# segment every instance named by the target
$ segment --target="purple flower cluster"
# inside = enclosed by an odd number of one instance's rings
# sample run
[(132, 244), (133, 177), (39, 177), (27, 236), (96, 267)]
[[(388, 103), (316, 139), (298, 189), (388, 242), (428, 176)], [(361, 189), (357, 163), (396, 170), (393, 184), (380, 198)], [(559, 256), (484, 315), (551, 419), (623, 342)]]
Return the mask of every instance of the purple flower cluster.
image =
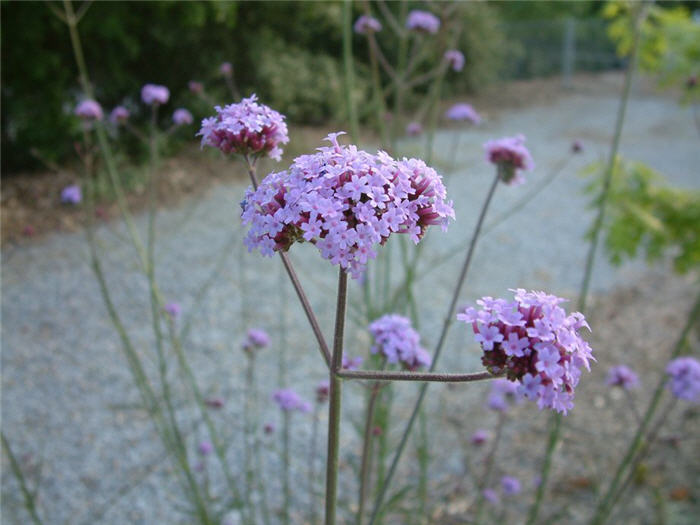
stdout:
[(357, 370), (362, 365), (363, 359), (361, 356), (352, 357), (352, 358), (343, 355), (341, 367), (348, 370)]
[(406, 22), (406, 26), (409, 30), (413, 30), (419, 32), (433, 34), (437, 33), (440, 27), (440, 19), (431, 13), (426, 11), (418, 10), (412, 10), (408, 15)]
[(529, 150), (524, 146), (525, 138), (522, 134), (512, 137), (506, 137), (488, 142), (484, 145), (487, 160), (497, 166), (502, 181), (507, 184), (516, 185), (524, 183), (524, 179), (519, 171), (531, 171), (534, 167), (534, 163)]
[(423, 366), (430, 366), (432, 359), (428, 352), (420, 346), (420, 336), (412, 327), (409, 319), (398, 314), (387, 314), (371, 323), (368, 328), (374, 339), (374, 344), (371, 348), (372, 353), (381, 352), (387, 359), (388, 363), (400, 363), (409, 370), (414, 370)]
[(446, 111), (445, 116), (447, 119), (457, 121), (468, 121), (476, 125), (480, 124), (482, 119), (470, 104), (463, 103), (459, 103), (452, 106)]
[(501, 486), (502, 490), (505, 495), (514, 495), (518, 494), (521, 490), (521, 485), (520, 481), (516, 478), (511, 476), (503, 476), (501, 479)]
[(110, 122), (116, 125), (124, 124), (128, 120), (130, 116), (130, 112), (126, 107), (122, 106), (116, 106), (112, 111), (109, 118)]
[(520, 399), (517, 396), (518, 384), (505, 378), (500, 378), (493, 381), (492, 380), (491, 389), (487, 402), (487, 406), (492, 410), (499, 412), (503, 412), (507, 410), (510, 403)]
[(176, 319), (180, 316), (182, 312), (182, 308), (180, 304), (176, 302), (172, 302), (165, 305), (163, 309), (172, 319)]
[(700, 362), (696, 359), (692, 357), (681, 357), (673, 360), (666, 366), (666, 371), (669, 376), (669, 381), (668, 386), (675, 397), (693, 402), (700, 402)]
[(278, 405), (281, 410), (286, 411), (298, 411), (306, 413), (311, 412), (311, 406), (309, 402), (302, 400), (300, 396), (292, 389), (281, 389), (274, 392), (273, 399)]
[(174, 112), (172, 117), (173, 121), (176, 126), (187, 125), (192, 124), (193, 120), (192, 114), (186, 109), (182, 108), (177, 108)]
[(282, 152), (280, 145), (289, 142), (288, 131), (283, 115), (262, 104), (257, 104), (257, 98), (254, 93), (251, 97), (243, 99), (240, 103), (228, 105), (222, 108), (216, 105), (217, 115), (203, 120), (201, 130), (197, 135), (202, 136), (202, 147), (206, 145), (220, 149), (225, 154), (234, 153), (245, 155), (261, 155), (267, 153), (271, 158), (280, 161)]
[(490, 438), (490, 434), (487, 430), (483, 429), (477, 429), (472, 435), (470, 439), (471, 443), (476, 446), (480, 446), (484, 444)]
[(162, 105), (167, 103), (169, 99), (170, 93), (167, 87), (161, 85), (147, 84), (142, 87), (141, 93), (141, 97), (144, 103), (148, 105)]
[(229, 77), (232, 75), (233, 71), (233, 65), (229, 62), (223, 62), (219, 67), (219, 72), (225, 77)]
[(417, 136), (421, 134), (423, 130), (423, 129), (420, 123), (413, 121), (415, 122), (410, 122), (406, 127), (406, 131), (407, 135), (412, 136)]
[(61, 202), (65, 204), (79, 204), (82, 200), (82, 191), (80, 185), (70, 185), (62, 189), (61, 196)]
[(449, 64), (453, 71), (458, 72), (462, 71), (465, 63), (465, 59), (464, 55), (461, 51), (457, 50), (449, 50), (444, 53), (444, 58)]
[(311, 242), (317, 247), (323, 257), (349, 271), (355, 279), (360, 277), (368, 261), (376, 257), (375, 247), (385, 243), (392, 233), (406, 233), (418, 244), (429, 225), (439, 224), (446, 230), (448, 219), (455, 216), (450, 202), (445, 202), (446, 192), (440, 176), (423, 162), (415, 159), (395, 160), (381, 150), (375, 155), (359, 150), (354, 145), (340, 146), (336, 137), (343, 133), (332, 133), (327, 138), (332, 146), (319, 148), (317, 153), (298, 157), (288, 170), (268, 175), (254, 192), (250, 187), (243, 202), (242, 223), (252, 225), (245, 242), (251, 252), (255, 248), (268, 257), (276, 251), (287, 251), (294, 242)]
[(361, 15), (354, 24), (354, 31), (359, 34), (367, 34), (380, 31), (382, 28), (382, 24), (376, 18), (366, 15)]
[(318, 383), (315, 390), (316, 395), (316, 399), (318, 403), (323, 403), (327, 401), (329, 396), (330, 390), (330, 382), (327, 378)]
[(85, 120), (101, 120), (103, 117), (103, 111), (99, 103), (94, 100), (90, 99), (86, 99), (79, 103), (75, 109), (75, 115)]
[(626, 390), (630, 390), (639, 387), (639, 380), (637, 374), (627, 366), (623, 365), (618, 365), (610, 368), (607, 375), (606, 384), (610, 386), (619, 386)]
[(244, 350), (249, 351), (256, 349), (261, 349), (269, 345), (270, 341), (268, 334), (264, 331), (260, 329), (250, 329), (247, 333), (246, 339), (243, 345)]
[(191, 93), (196, 94), (198, 95), (202, 93), (204, 89), (203, 83), (196, 81), (193, 80), (188, 82), (188, 88)]
[(482, 362), (491, 373), (498, 374), (505, 373), (508, 380), (518, 383), (517, 396), (538, 402), (540, 409), (547, 407), (566, 414), (573, 406), (574, 390), (579, 381), (582, 366), (590, 371), (590, 361), (594, 360), (590, 346), (580, 336), (578, 332), (583, 327), (589, 328), (583, 315), (577, 312), (569, 315), (559, 305), (563, 299), (540, 292), (528, 292), (517, 288), (514, 301), (484, 297), (476, 303), (482, 308), (468, 307), (456, 318), (472, 325), (476, 340), (484, 351)]

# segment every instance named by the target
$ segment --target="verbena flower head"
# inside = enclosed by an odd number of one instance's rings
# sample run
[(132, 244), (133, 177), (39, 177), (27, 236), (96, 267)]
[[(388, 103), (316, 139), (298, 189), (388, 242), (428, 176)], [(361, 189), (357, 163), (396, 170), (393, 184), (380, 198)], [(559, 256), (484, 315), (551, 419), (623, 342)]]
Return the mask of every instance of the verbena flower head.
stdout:
[(90, 121), (95, 120), (101, 120), (103, 117), (103, 111), (99, 103), (94, 100), (90, 99), (86, 99), (81, 102), (76, 106), (75, 111), (75, 115), (81, 118), (81, 119)]
[(113, 124), (117, 125), (124, 124), (128, 120), (130, 116), (130, 112), (126, 107), (122, 106), (117, 106), (111, 111), (109, 119)]
[(355, 279), (359, 278), (368, 261), (377, 257), (376, 248), (386, 242), (392, 233), (406, 233), (418, 244), (429, 225), (440, 224), (445, 231), (449, 218), (455, 218), (451, 202), (445, 202), (446, 192), (440, 176), (423, 162), (415, 159), (395, 160), (383, 151), (373, 155), (360, 150), (355, 146), (341, 146), (337, 139), (339, 132), (328, 135), (331, 146), (318, 148), (318, 153), (297, 157), (288, 170), (268, 175), (255, 191), (249, 187), (242, 205), (243, 224), (251, 226), (245, 241), (250, 251), (257, 248), (263, 255), (270, 256), (277, 251), (286, 251), (296, 242), (312, 242), (320, 252), (322, 257), (350, 272)]
[(261, 349), (269, 345), (270, 341), (269, 335), (264, 331), (260, 329), (250, 329), (247, 333), (245, 342), (243, 346), (244, 350), (249, 351), (257, 349)]
[(446, 111), (445, 116), (447, 119), (455, 121), (467, 121), (476, 125), (480, 124), (482, 120), (480, 116), (470, 104), (463, 103), (459, 103), (452, 106)]
[(329, 396), (330, 388), (330, 382), (327, 378), (319, 383), (316, 387), (315, 391), (316, 395), (316, 399), (318, 403), (323, 403), (327, 401)]
[(472, 435), (470, 439), (471, 443), (476, 446), (483, 445), (490, 438), (490, 434), (487, 430), (483, 429), (477, 429)]
[(361, 356), (351, 357), (343, 356), (342, 361), (342, 368), (349, 370), (356, 370), (362, 365), (363, 359)]
[(406, 22), (406, 26), (408, 29), (423, 33), (433, 34), (437, 33), (440, 27), (440, 19), (431, 13), (426, 11), (418, 10), (412, 10), (408, 15)]
[(420, 123), (416, 122), (410, 122), (406, 127), (406, 131), (407, 135), (412, 136), (417, 136), (421, 134), (423, 130), (423, 129)]
[(281, 389), (274, 392), (273, 399), (278, 405), (281, 410), (286, 411), (295, 411), (308, 412), (311, 408), (308, 402), (304, 401), (293, 389)]
[(168, 88), (161, 85), (147, 84), (143, 86), (141, 93), (141, 97), (144, 103), (148, 105), (162, 105), (167, 103), (169, 99), (170, 93)]
[(506, 137), (488, 142), (484, 145), (487, 160), (496, 165), (502, 181), (507, 184), (514, 185), (522, 184), (524, 180), (521, 174), (522, 171), (531, 171), (534, 167), (534, 163), (529, 150), (524, 146), (525, 138), (522, 134), (512, 137)]
[(230, 77), (232, 75), (233, 71), (233, 65), (229, 62), (223, 62), (219, 67), (219, 71), (222, 75), (226, 77)]
[(610, 368), (607, 375), (606, 384), (610, 386), (619, 386), (626, 390), (630, 390), (639, 387), (639, 380), (637, 374), (627, 366), (623, 365), (618, 365)]
[(187, 125), (192, 124), (193, 120), (192, 114), (186, 109), (182, 108), (179, 108), (174, 111), (172, 118), (174, 124), (178, 126), (183, 125)]
[(577, 312), (569, 315), (558, 305), (565, 300), (542, 292), (527, 292), (522, 289), (513, 290), (515, 297), (514, 301), (484, 297), (477, 302), (480, 308), (469, 307), (457, 315), (458, 319), (472, 325), (476, 340), (483, 349), (482, 363), (493, 374), (505, 374), (507, 379), (518, 383), (517, 396), (537, 402), (540, 409), (547, 407), (565, 414), (573, 407), (574, 390), (579, 380), (582, 368), (590, 369), (590, 361), (594, 360), (590, 346), (579, 336), (579, 330), (584, 327), (590, 329), (583, 315)]
[(267, 154), (277, 161), (281, 160), (282, 150), (280, 146), (289, 142), (288, 132), (284, 116), (268, 107), (257, 103), (257, 98), (254, 93), (251, 97), (243, 99), (240, 103), (231, 104), (224, 107), (216, 106), (217, 115), (203, 120), (201, 129), (197, 135), (202, 137), (202, 147), (209, 146), (217, 148), (226, 154), (232, 153), (257, 156)]
[(198, 81), (189, 81), (188, 84), (188, 90), (194, 94), (200, 94), (203, 92), (204, 88), (203, 83), (202, 83)]
[(176, 302), (172, 302), (165, 305), (163, 309), (172, 319), (176, 319), (181, 315), (182, 309), (180, 304)]
[(367, 34), (381, 31), (382, 25), (379, 20), (373, 17), (365, 15), (361, 15), (354, 24), (354, 31), (359, 34)]
[(517, 383), (503, 378), (499, 378), (491, 382), (491, 390), (487, 402), (488, 408), (498, 412), (505, 412), (513, 402), (517, 400), (517, 391), (518, 387)]
[(501, 479), (501, 487), (504, 494), (509, 495), (513, 495), (518, 494), (521, 490), (521, 485), (520, 481), (516, 478), (511, 476), (503, 476)]
[(387, 314), (370, 324), (368, 328), (374, 339), (374, 344), (371, 348), (372, 353), (381, 352), (387, 359), (387, 363), (400, 363), (409, 370), (413, 370), (423, 366), (430, 366), (432, 361), (429, 353), (420, 346), (420, 336), (412, 327), (409, 319), (398, 314)]
[(695, 403), (700, 402), (700, 361), (692, 357), (680, 357), (671, 361), (666, 367), (666, 371), (669, 376), (668, 386), (674, 396), (680, 399), (690, 401)]
[(62, 189), (61, 196), (61, 202), (65, 204), (79, 204), (82, 200), (82, 193), (80, 185), (70, 185)]
[(498, 505), (500, 502), (500, 498), (498, 494), (495, 490), (490, 488), (487, 488), (482, 491), (482, 495), (485, 500), (493, 505)]
[(205, 440), (205, 441), (200, 442), (198, 446), (198, 451), (200, 455), (205, 456), (209, 455), (213, 452), (214, 448), (211, 442)]
[(461, 51), (457, 50), (449, 50), (444, 53), (444, 58), (449, 64), (453, 71), (458, 72), (462, 71), (465, 63), (465, 59), (464, 55)]
[(268, 422), (264, 424), (263, 429), (264, 433), (267, 435), (274, 433), (275, 429), (275, 428), (274, 424)]

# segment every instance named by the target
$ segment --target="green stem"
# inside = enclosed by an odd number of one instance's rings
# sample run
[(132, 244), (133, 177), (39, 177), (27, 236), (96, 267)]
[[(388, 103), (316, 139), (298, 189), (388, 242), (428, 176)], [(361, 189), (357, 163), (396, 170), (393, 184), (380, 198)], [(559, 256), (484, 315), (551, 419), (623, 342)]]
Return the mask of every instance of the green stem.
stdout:
[(315, 478), (316, 476), (315, 467), (317, 452), (317, 444), (319, 420), (319, 410), (321, 406), (320, 402), (317, 401), (314, 408), (310, 449), (308, 464), (309, 469), (308, 476), (309, 504), (309, 521), (310, 525), (317, 525), (317, 513), (315, 487)]
[(342, 380), (338, 374), (342, 364), (343, 343), (347, 290), (347, 273), (341, 268), (339, 272), (335, 326), (330, 375), (328, 446), (326, 480), (325, 525), (336, 525), (336, 510), (338, 467), (340, 430)]
[[(468, 251), (454, 290), (443, 324), (440, 336), (433, 355), (433, 361), (428, 372), (433, 372), (436, 366), (450, 327), (453, 321), (455, 308), (469, 269), (483, 222), (500, 178), (497, 172), (480, 213)], [(428, 382), (421, 386), (419, 395), (395, 453), (390, 467), (375, 501), (370, 524), (373, 525), (379, 514), (385, 497), (410, 433), (417, 417), (418, 412), (427, 392)]]
[[(585, 265), (584, 274), (579, 295), (578, 309), (581, 313), (585, 313), (591, 277), (601, 229), (604, 222), (607, 200), (613, 174), (623, 128), (637, 56), (637, 52), (641, 33), (640, 29), (646, 8), (641, 6), (636, 20), (634, 38), (628, 66), (625, 75), (622, 94), (617, 114), (615, 128), (607, 165), (604, 176), (602, 192), (599, 202), (598, 213), (593, 226), (591, 239)], [(562, 417), (560, 413), (556, 413), (551, 416), (550, 431), (541, 474), (541, 481), (537, 489), (534, 501), (529, 511), (526, 525), (534, 525), (537, 519), (546, 488), (552, 461), (552, 456), (560, 435)]]
[(506, 417), (504, 412), (499, 412), (498, 417), (498, 422), (496, 427), (496, 431), (493, 443), (485, 460), (483, 475), (477, 484), (478, 488), (477, 501), (477, 506), (475, 512), (475, 516), (474, 523), (478, 524), (480, 523), (484, 500), (483, 492), (488, 487), (493, 469), (495, 458), (501, 440)]
[(375, 410), (377, 398), (380, 391), (380, 383), (376, 382), (371, 386), (366, 414), (360, 472), (359, 478), (360, 484), (358, 495), (358, 508), (356, 522), (357, 525), (362, 525), (366, 498), (369, 487), (369, 477), (370, 471), (369, 467), (371, 458), (373, 430)]
[(36, 507), (35, 495), (30, 491), (26, 482), (26, 479), (5, 435), (4, 432), (0, 434), (2, 439), (2, 445), (9, 460), (12, 471), (20, 485), (20, 489), (23, 495), (25, 507), (31, 518), (34, 525), (43, 525), (42, 521), (39, 517)]
[(352, 0), (345, 0), (343, 6), (343, 48), (344, 78), (344, 88), (350, 126), (350, 133), (353, 143), (357, 143), (359, 139), (359, 126), (356, 107), (353, 98), (354, 74), (352, 44)]
[(283, 413), (283, 502), (283, 523), (286, 525), (290, 525), (291, 490), (290, 465), (290, 445), (291, 423), (291, 416), (290, 411), (286, 410)]

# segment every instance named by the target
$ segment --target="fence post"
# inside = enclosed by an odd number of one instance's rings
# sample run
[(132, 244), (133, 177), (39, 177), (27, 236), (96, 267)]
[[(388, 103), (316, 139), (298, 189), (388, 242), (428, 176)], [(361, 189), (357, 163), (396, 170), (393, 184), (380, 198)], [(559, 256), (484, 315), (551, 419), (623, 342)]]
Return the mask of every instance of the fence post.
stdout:
[(562, 66), (562, 86), (566, 88), (572, 88), (572, 76), (574, 71), (575, 61), (575, 32), (576, 20), (572, 17), (567, 17), (564, 21), (564, 28), (562, 44), (562, 58), (561, 62)]

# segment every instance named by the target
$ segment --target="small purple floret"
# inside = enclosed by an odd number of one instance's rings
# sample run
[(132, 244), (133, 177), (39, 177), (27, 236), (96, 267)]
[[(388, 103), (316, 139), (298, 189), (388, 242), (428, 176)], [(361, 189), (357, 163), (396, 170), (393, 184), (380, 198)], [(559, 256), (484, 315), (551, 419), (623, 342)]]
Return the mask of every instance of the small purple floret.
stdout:
[(297, 411), (306, 412), (310, 411), (310, 407), (309, 403), (301, 399), (301, 398), (293, 389), (281, 389), (274, 392), (273, 399), (278, 405), (281, 410), (286, 411)]
[(637, 374), (627, 366), (623, 365), (620, 365), (611, 367), (607, 375), (606, 384), (610, 386), (619, 386), (626, 390), (636, 389), (639, 385), (639, 380)]
[(361, 15), (356, 21), (354, 25), (354, 31), (359, 34), (367, 34), (381, 31), (383, 25), (376, 18), (369, 16), (365, 15)]
[(668, 386), (675, 397), (696, 403), (700, 402), (700, 361), (692, 357), (680, 357), (671, 361), (666, 367), (666, 371), (669, 376)]
[(416, 122), (410, 122), (406, 127), (406, 132), (408, 136), (417, 136), (421, 134), (423, 130), (423, 129), (420, 123)]
[(458, 103), (449, 108), (445, 113), (445, 117), (450, 120), (457, 121), (467, 121), (475, 125), (480, 124), (482, 120), (480, 116), (470, 104), (462, 103)]
[(406, 26), (409, 30), (413, 30), (422, 33), (433, 34), (437, 33), (440, 27), (440, 19), (431, 13), (426, 11), (418, 10), (412, 10), (408, 15), (406, 22)]
[(165, 305), (163, 309), (172, 319), (177, 319), (181, 315), (182, 309), (180, 304), (176, 302), (172, 302)]
[(192, 114), (186, 109), (182, 108), (177, 108), (174, 112), (172, 117), (174, 124), (178, 126), (183, 125), (187, 125), (192, 124), (193, 120)]
[(189, 91), (193, 93), (198, 95), (202, 93), (204, 89), (204, 87), (202, 83), (197, 81), (189, 81), (188, 83), (188, 87)]
[(483, 445), (490, 437), (490, 433), (486, 430), (482, 429), (478, 429), (471, 435), (470, 441), (473, 445), (478, 446)]
[(82, 191), (80, 185), (69, 185), (62, 190), (61, 195), (61, 202), (67, 204), (71, 204), (78, 205), (82, 200)]
[(261, 349), (269, 345), (270, 341), (269, 335), (263, 330), (259, 329), (250, 329), (247, 333), (246, 340), (243, 346), (244, 350), (248, 351), (256, 349)]
[(169, 99), (170, 93), (168, 88), (161, 85), (147, 84), (143, 86), (141, 93), (141, 97), (144, 103), (148, 105), (162, 105), (167, 103)]
[(103, 111), (99, 103), (91, 99), (87, 99), (79, 103), (75, 109), (75, 114), (79, 117), (84, 120), (101, 120), (103, 117)]
[(491, 390), (487, 402), (487, 406), (492, 410), (499, 412), (503, 412), (507, 410), (510, 404), (520, 399), (517, 396), (518, 384), (503, 378), (493, 380), (491, 384)]
[(511, 476), (503, 476), (501, 479), (501, 487), (505, 495), (513, 495), (518, 494), (521, 490), (521, 484), (519, 480)]
[(464, 55), (461, 51), (457, 50), (449, 50), (444, 53), (444, 58), (449, 64), (453, 71), (458, 72), (462, 71), (465, 63), (465, 59)]
[(198, 450), (199, 454), (203, 456), (206, 456), (212, 453), (214, 449), (212, 444), (210, 444), (212, 443), (206, 440), (199, 443)]
[(362, 365), (363, 359), (361, 356), (351, 357), (343, 356), (342, 361), (342, 368), (349, 370), (357, 370)]
[(523, 171), (532, 171), (534, 168), (534, 162), (529, 151), (525, 146), (525, 138), (522, 134), (512, 137), (506, 137), (488, 142), (484, 144), (487, 160), (497, 166), (502, 181), (507, 184), (514, 185), (522, 184), (525, 180), (521, 173)]
[(233, 71), (233, 65), (229, 62), (224, 62), (219, 66), (219, 71), (222, 75), (226, 77), (230, 77), (232, 75)]
[(122, 106), (116, 106), (112, 111), (109, 118), (110, 122), (116, 125), (124, 124), (128, 120), (130, 116), (130, 112), (126, 107)]

